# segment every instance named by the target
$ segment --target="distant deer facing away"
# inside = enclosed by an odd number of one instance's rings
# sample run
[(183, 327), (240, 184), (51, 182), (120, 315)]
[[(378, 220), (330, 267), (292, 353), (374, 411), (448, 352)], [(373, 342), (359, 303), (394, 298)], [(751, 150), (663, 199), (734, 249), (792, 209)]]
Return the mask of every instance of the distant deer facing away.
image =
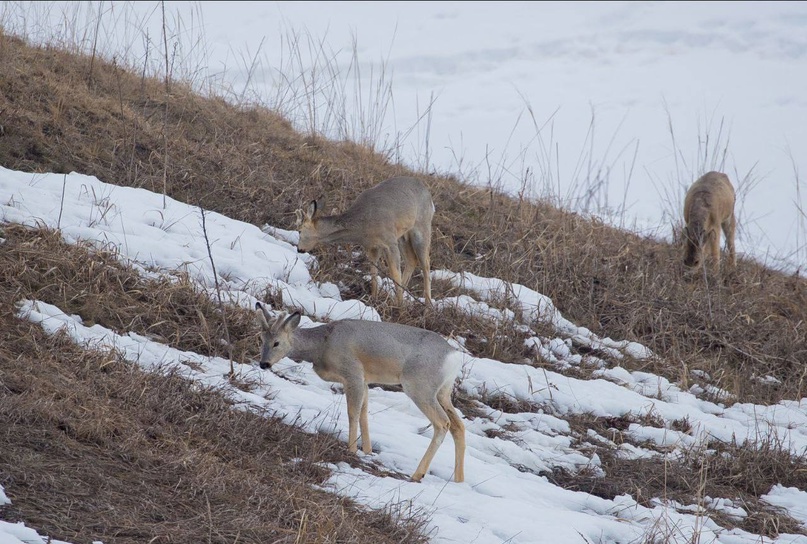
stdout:
[(418, 482), (424, 477), (435, 454), (449, 431), (452, 435), (455, 447), (455, 481), (462, 482), (464, 478), (465, 428), (451, 401), (453, 386), (461, 367), (461, 355), (439, 335), (431, 331), (399, 324), (358, 320), (342, 320), (311, 328), (298, 328), (301, 317), (298, 312), (273, 319), (260, 303), (256, 303), (263, 341), (259, 366), (263, 369), (269, 368), (286, 355), (295, 361), (310, 360), (317, 375), (324, 380), (343, 384), (346, 398), (349, 424), (348, 447), (354, 454), (357, 450), (357, 427), (361, 427), (362, 451), (368, 454), (372, 452), (368, 423), (368, 384), (402, 385), (404, 391), (431, 422), (434, 429), (432, 440), (411, 479)]
[(697, 267), (702, 263), (705, 250), (711, 256), (713, 271), (719, 271), (720, 259), (720, 229), (724, 233), (729, 254), (729, 264), (733, 266), (735, 262), (735, 248), (734, 241), (736, 222), (734, 213), (735, 199), (735, 191), (728, 177), (722, 173), (712, 171), (705, 174), (692, 184), (685, 197), (684, 210), (685, 227), (683, 233), (685, 248), (684, 264), (689, 267)]
[[(322, 244), (351, 243), (361, 245), (365, 250), (372, 264), (371, 292), (373, 296), (377, 295), (377, 275), (379, 258), (384, 256), (391, 278), (395, 284), (397, 304), (401, 305), (403, 301), (403, 288), (407, 285), (418, 261), (423, 272), (424, 296), (427, 304), (431, 304), (430, 263), (431, 226), (434, 208), (430, 192), (423, 183), (412, 177), (395, 177), (386, 180), (360, 194), (349, 208), (340, 215), (320, 217), (316, 201), (311, 202), (305, 212), (298, 210), (297, 215), (300, 231), (298, 251), (307, 252)], [(405, 269), (401, 273), (402, 256)]]

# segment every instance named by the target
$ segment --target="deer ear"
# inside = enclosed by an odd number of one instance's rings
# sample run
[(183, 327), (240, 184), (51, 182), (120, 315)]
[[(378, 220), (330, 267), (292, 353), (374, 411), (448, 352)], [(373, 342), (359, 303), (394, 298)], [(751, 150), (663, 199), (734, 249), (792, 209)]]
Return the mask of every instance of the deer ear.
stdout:
[(296, 221), (296, 226), (298, 227), (302, 224), (304, 216), (302, 210), (299, 209), (295, 211)]
[(312, 200), (309, 204), (305, 214), (306, 219), (313, 219), (317, 211), (318, 207), (317, 202), (316, 200)]
[(286, 329), (292, 330), (296, 329), (299, 325), (301, 320), (301, 313), (296, 311), (290, 315), (283, 323), (283, 328), (288, 328)]
[(270, 325), (268, 319), (269, 318), (268, 313), (264, 306), (260, 302), (256, 302), (257, 320), (262, 329), (266, 330), (270, 328)]

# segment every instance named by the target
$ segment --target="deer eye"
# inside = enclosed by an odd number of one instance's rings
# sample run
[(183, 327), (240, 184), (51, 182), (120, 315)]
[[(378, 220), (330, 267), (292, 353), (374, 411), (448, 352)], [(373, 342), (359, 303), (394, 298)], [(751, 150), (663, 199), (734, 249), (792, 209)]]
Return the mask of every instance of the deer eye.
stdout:
[(278, 347), (279, 343), (279, 341), (276, 341), (274, 342), (272, 347)]

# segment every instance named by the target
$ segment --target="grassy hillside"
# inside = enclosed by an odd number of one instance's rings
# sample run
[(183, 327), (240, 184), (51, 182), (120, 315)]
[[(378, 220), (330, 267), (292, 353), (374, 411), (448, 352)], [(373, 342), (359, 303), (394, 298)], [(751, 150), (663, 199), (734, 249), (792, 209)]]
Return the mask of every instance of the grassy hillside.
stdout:
[[(200, 96), (181, 83), (145, 78), (114, 63), (46, 47), (35, 47), (0, 33), (0, 166), (25, 171), (87, 173), (114, 184), (142, 187), (251, 223), (294, 229), (294, 211), (312, 198), (324, 197), (327, 209), (343, 209), (359, 192), (394, 174), (415, 174), (430, 186), (437, 210), (434, 221), (433, 268), (463, 270), (526, 285), (548, 295), (567, 318), (603, 336), (642, 342), (660, 356), (651, 362), (622, 361), (623, 366), (660, 373), (685, 388), (695, 383), (726, 389), (736, 401), (773, 402), (804, 397), (807, 362), (807, 282), (740, 258), (736, 270), (717, 278), (684, 280), (679, 247), (613, 228), (544, 203), (513, 198), (451, 178), (408, 171), (365, 146), (302, 135), (277, 114), (258, 106), (236, 107), (219, 98)], [(322, 476), (314, 462), (346, 459), (344, 449), (330, 438), (296, 433), (270, 419), (230, 412), (215, 392), (196, 392), (176, 378), (140, 375), (110, 355), (91, 358), (65, 340), (46, 336), (15, 318), (9, 305), (1, 314), (4, 333), (0, 341), (0, 418), (15, 423), (0, 454), (0, 478), (14, 504), (3, 515), (32, 522), (56, 537), (80, 541), (85, 528), (114, 542), (162, 542), (233, 541), (239, 537), (262, 541), (417, 542), (422, 519), (399, 511), (366, 515), (349, 502), (309, 490)], [(0, 289), (8, 302), (37, 297), (111, 328), (156, 335), (175, 347), (218, 354), (223, 331), (221, 315), (186, 284), (148, 284), (118, 266), (111, 257), (64, 246), (53, 234), (6, 228)], [(524, 349), (520, 333), (458, 314), (411, 305), (401, 310), (374, 300), (384, 319), (467, 336), (470, 350), (506, 361), (548, 365)], [(648, 482), (648, 493), (661, 493), (679, 475), (681, 497), (701, 492), (684, 484), (698, 460), (684, 460), (662, 476), (653, 463), (626, 464), (615, 457), (605, 469), (613, 476), (607, 485), (581, 475), (553, 475), (557, 484), (609, 496), (635, 491), (637, 479)], [(750, 500), (771, 483), (787, 481), (804, 488), (807, 463), (762, 452), (725, 467), (712, 492), (731, 486)], [(370, 299), (367, 283), (337, 268), (333, 252), (320, 251), (320, 278), (345, 283), (351, 296)], [(233, 308), (227, 316), (239, 361), (254, 356), (256, 347), (248, 315)], [(771, 534), (789, 527), (759, 515), (747, 528)], [(205, 467), (202, 481), (184, 472), (183, 462)], [(456, 294), (448, 284), (435, 283), (435, 297)], [(247, 425), (261, 425), (261, 433), (238, 432)], [(120, 488), (102, 483), (125, 475)], [(78, 405), (76, 398), (94, 398), (92, 406)], [(227, 524), (235, 510), (241, 515), (234, 527)], [(171, 535), (161, 533), (161, 523), (173, 527)], [(777, 377), (778, 383), (761, 383), (763, 376)], [(606, 423), (593, 420), (578, 423), (592, 427)], [(76, 487), (85, 491), (82, 497), (69, 496)], [(132, 500), (148, 494), (151, 504)], [(181, 508), (168, 508), (182, 495)], [(421, 292), (417, 275), (413, 293)]]
[[(6, 305), (0, 314), (0, 417), (4, 423), (0, 462), (0, 480), (13, 504), (2, 509), (3, 520), (20, 520), (53, 537), (79, 543), (101, 538), (106, 542), (421, 542), (422, 520), (405, 511), (367, 512), (332, 494), (311, 489), (326, 479), (320, 462), (356, 462), (335, 438), (299, 432), (275, 419), (233, 409), (221, 392), (201, 389), (171, 371), (167, 376), (143, 373), (113, 352), (86, 352), (65, 335), (47, 336), (40, 327), (14, 316), (14, 305)], [(5, 241), (0, 252), (0, 293), (9, 302), (31, 297), (56, 303), (84, 317), (87, 324), (97, 323), (158, 338), (182, 349), (214, 353), (210, 340), (221, 332), (204, 330), (202, 325), (222, 323), (214, 305), (185, 281), (147, 281), (117, 263), (115, 256), (65, 244), (57, 233), (12, 226), (2, 230)], [(256, 351), (245, 313), (230, 312), (229, 329), (243, 341), (236, 344)]]
[[(313, 198), (325, 197), (326, 209), (343, 209), (359, 192), (394, 174), (412, 173), (359, 145), (303, 136), (277, 115), (261, 107), (235, 108), (221, 99), (200, 97), (179, 83), (167, 84), (123, 70), (116, 65), (47, 48), (28, 47), (19, 40), (5, 36), (0, 41), (0, 122), (3, 126), (0, 165), (20, 170), (88, 173), (112, 183), (142, 187), (252, 223), (294, 229), (294, 211)], [(807, 319), (807, 283), (741, 258), (736, 271), (710, 283), (683, 280), (680, 249), (537, 203), (505, 197), (487, 189), (468, 186), (453, 178), (418, 175), (431, 187), (437, 209), (434, 222), (433, 268), (451, 268), (521, 283), (551, 297), (564, 315), (598, 334), (641, 342), (663, 356), (654, 370), (674, 380), (692, 381), (691, 369), (705, 370), (739, 399), (767, 401), (802, 398), (807, 359), (807, 327), (797, 327)], [(751, 377), (768, 375), (779, 378), (781, 385), (760, 387)], [(355, 296), (368, 296), (367, 286), (353, 278), (340, 278), (355, 288)], [(325, 251), (324, 276), (334, 275)], [(386, 315), (391, 318), (421, 319), (421, 311), (409, 316)], [(524, 354), (508, 353), (504, 356), (513, 360)]]

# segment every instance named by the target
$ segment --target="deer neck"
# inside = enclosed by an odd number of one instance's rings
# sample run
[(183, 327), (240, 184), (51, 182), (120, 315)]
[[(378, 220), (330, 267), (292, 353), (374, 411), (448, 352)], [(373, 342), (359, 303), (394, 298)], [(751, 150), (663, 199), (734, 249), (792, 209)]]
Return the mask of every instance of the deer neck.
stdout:
[(316, 364), (322, 359), (324, 342), (330, 331), (331, 327), (327, 325), (310, 328), (298, 328), (293, 332), (292, 341), (293, 348), (288, 355), (292, 360), (299, 361), (303, 360), (312, 362)]
[(690, 214), (690, 222), (697, 233), (701, 235), (710, 228), (710, 208), (704, 203), (698, 203), (698, 205), (694, 206)]
[(320, 243), (334, 244), (345, 243), (359, 243), (355, 236), (355, 229), (350, 228), (348, 218), (343, 214), (319, 218), (317, 226), (317, 230), (320, 237)]

